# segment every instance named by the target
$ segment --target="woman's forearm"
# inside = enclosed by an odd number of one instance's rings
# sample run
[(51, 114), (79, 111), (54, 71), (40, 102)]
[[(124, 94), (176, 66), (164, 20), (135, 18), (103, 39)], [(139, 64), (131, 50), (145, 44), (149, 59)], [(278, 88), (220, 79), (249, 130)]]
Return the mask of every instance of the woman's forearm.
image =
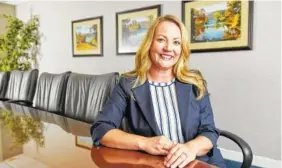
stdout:
[(212, 143), (209, 139), (204, 136), (198, 136), (198, 137), (186, 143), (186, 145), (188, 145), (190, 147), (195, 151), (197, 157), (198, 156), (202, 156), (207, 154), (213, 147)]
[(118, 129), (112, 129), (105, 134), (101, 140), (101, 142), (104, 146), (121, 149), (134, 150), (143, 150), (143, 146), (144, 142), (146, 139), (146, 137), (141, 136), (127, 133)]

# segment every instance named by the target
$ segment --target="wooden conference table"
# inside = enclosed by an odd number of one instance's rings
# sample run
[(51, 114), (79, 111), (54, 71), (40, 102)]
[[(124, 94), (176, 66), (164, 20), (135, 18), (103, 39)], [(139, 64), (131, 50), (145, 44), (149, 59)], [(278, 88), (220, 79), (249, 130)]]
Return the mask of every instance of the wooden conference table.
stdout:
[[(164, 156), (153, 156), (142, 152), (114, 149), (103, 147), (97, 148), (91, 146), (92, 142), (89, 130), (90, 124), (52, 113), (20, 105), (0, 102), (0, 160), (1, 158), (0, 168), (7, 168), (11, 167), (18, 168), (79, 168), (152, 168), (160, 168), (165, 166), (163, 164)], [(214, 167), (200, 161), (195, 160), (185, 167), (188, 168), (211, 168)]]

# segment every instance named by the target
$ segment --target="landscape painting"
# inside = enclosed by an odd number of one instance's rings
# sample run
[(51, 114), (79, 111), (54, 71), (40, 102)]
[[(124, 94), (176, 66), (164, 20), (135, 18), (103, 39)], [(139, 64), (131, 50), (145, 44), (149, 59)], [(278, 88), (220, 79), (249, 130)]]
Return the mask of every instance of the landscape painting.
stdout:
[(99, 18), (92, 18), (74, 21), (72, 23), (72, 36), (73, 42), (72, 40), (73, 46), (73, 55), (74, 57), (78, 56), (101, 56), (103, 51), (102, 38), (102, 17), (97, 17)]
[(135, 54), (140, 44), (152, 22), (160, 15), (160, 7), (159, 5), (157, 6), (149, 7), (147, 8), (137, 9), (129, 11), (117, 13), (116, 16), (117, 26), (116, 24), (117, 30), (117, 55), (122, 55)]
[(221, 49), (225, 50), (234, 49), (250, 49), (252, 44), (252, 16), (253, 4), (247, 1), (233, 1), (214, 1), (210, 2), (206, 1), (189, 1), (183, 2), (183, 20), (187, 29), (189, 36), (192, 51), (200, 50), (205, 51), (210, 48), (211, 50), (218, 51)]
[(214, 41), (235, 40), (241, 37), (241, 32), (241, 1), (229, 1), (227, 2), (225, 1), (215, 4), (207, 6), (201, 6), (196, 8), (192, 8), (191, 12), (192, 12), (191, 16), (192, 24), (191, 35), (192, 33), (191, 40), (193, 42)]
[(154, 18), (153, 15), (148, 15), (150, 16), (143, 16), (132, 18), (130, 18), (122, 20), (122, 42), (123, 50), (129, 50), (138, 47), (152, 22)]

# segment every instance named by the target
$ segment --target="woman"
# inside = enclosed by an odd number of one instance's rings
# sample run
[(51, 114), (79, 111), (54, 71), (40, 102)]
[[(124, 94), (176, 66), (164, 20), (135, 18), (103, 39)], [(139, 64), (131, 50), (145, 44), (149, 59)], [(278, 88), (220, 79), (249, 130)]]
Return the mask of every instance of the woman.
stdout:
[[(154, 155), (166, 155), (164, 165), (168, 167), (183, 167), (196, 158), (205, 162), (221, 167), (226, 167), (223, 159), (216, 145), (217, 140), (219, 135), (214, 123), (213, 114), (208, 94), (205, 87), (205, 82), (200, 73), (189, 69), (188, 64), (189, 57), (188, 38), (184, 25), (175, 17), (171, 15), (167, 15), (159, 17), (153, 22), (146, 35), (136, 55), (134, 70), (123, 75), (107, 101), (102, 112), (98, 115), (96, 120), (91, 129), (92, 138), (96, 147), (100, 144), (110, 147), (131, 150), (141, 150)], [(127, 133), (119, 129), (121, 120), (126, 117), (133, 134)]]

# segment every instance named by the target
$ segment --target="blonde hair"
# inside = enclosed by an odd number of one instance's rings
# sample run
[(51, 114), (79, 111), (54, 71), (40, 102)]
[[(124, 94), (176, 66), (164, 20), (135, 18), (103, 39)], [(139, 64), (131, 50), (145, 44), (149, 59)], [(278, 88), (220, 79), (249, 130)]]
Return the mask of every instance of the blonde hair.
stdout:
[(197, 100), (201, 99), (204, 96), (206, 88), (206, 83), (200, 72), (197, 70), (193, 70), (188, 68), (188, 61), (190, 56), (190, 52), (188, 42), (188, 37), (185, 26), (183, 24), (179, 19), (172, 15), (164, 15), (166, 16), (161, 16), (156, 19), (152, 24), (149, 29), (140, 46), (136, 54), (135, 61), (135, 67), (132, 71), (122, 74), (122, 76), (131, 77), (136, 77), (135, 84), (134, 82), (133, 88), (144, 84), (147, 79), (147, 73), (151, 66), (151, 60), (149, 56), (149, 52), (153, 41), (156, 29), (159, 24), (164, 21), (168, 21), (176, 24), (179, 28), (181, 32), (181, 47), (182, 51), (178, 61), (173, 67), (173, 71), (177, 79), (182, 82), (192, 84), (197, 87)]

